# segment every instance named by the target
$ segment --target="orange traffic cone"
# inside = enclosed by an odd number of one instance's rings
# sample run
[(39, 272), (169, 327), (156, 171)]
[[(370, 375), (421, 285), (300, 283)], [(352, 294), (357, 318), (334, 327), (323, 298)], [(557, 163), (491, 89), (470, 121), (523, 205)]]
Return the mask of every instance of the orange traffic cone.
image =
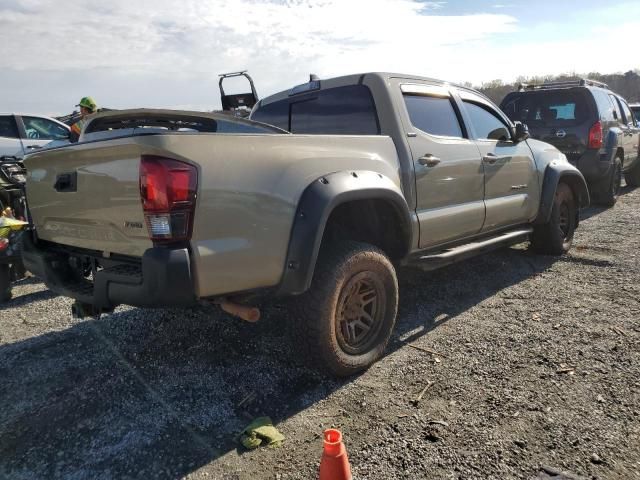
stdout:
[(342, 435), (340, 431), (335, 429), (329, 429), (324, 432), (324, 443), (323, 452), (320, 464), (319, 480), (352, 480), (351, 470), (346, 450), (342, 440)]

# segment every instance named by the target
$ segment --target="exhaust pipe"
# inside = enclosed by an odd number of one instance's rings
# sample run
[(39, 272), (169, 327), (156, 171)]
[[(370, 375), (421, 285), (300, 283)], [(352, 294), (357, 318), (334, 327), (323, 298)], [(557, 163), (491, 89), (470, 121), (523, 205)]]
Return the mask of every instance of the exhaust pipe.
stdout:
[(259, 320), (261, 315), (260, 311), (257, 307), (253, 307), (239, 304), (231, 302), (227, 300), (222, 300), (218, 302), (222, 310), (229, 314), (237, 317), (243, 320), (251, 323), (255, 323)]

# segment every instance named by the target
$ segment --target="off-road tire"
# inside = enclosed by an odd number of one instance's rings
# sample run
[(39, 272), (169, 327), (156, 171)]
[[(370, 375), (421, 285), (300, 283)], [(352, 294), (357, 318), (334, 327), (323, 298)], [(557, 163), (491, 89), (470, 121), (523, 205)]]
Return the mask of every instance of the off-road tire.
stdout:
[(12, 299), (12, 295), (11, 286), (11, 274), (10, 265), (6, 264), (0, 264), (0, 304), (4, 303)]
[[(317, 262), (311, 287), (307, 292), (293, 301), (291, 319), (295, 341), (306, 363), (337, 376), (349, 376), (366, 369), (382, 356), (394, 328), (398, 304), (398, 284), (395, 269), (385, 253), (372, 245), (349, 241), (323, 246)], [(363, 328), (362, 318), (373, 320), (369, 329)], [(361, 342), (355, 341), (361, 335)]]
[(624, 175), (627, 186), (632, 187), (636, 187), (640, 186), (640, 158), (638, 158), (634, 167)]
[(548, 222), (544, 224), (534, 226), (534, 231), (531, 236), (531, 246), (535, 252), (548, 255), (561, 255), (569, 251), (572, 243), (577, 221), (577, 213), (576, 200), (570, 187), (564, 183), (559, 183), (555, 195), (550, 218)]
[(620, 157), (616, 157), (614, 161), (613, 169), (611, 175), (602, 186), (593, 192), (593, 196), (595, 203), (597, 203), (607, 207), (612, 207), (616, 204), (621, 187), (622, 177), (622, 160)]

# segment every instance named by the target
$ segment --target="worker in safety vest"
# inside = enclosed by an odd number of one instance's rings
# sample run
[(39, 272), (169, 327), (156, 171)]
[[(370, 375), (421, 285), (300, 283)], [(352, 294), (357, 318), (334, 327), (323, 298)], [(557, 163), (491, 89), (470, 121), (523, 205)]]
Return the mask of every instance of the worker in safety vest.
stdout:
[(81, 119), (79, 120), (71, 126), (71, 131), (70, 138), (71, 142), (77, 142), (79, 138), (81, 132), (86, 122), (86, 117), (96, 112), (97, 108), (96, 102), (90, 97), (83, 97), (80, 101), (76, 106), (80, 108)]

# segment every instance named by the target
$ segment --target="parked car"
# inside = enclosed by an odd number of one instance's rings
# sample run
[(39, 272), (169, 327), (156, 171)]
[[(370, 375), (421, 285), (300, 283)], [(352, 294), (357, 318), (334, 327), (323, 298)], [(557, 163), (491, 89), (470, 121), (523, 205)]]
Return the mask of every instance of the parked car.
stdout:
[(590, 80), (567, 81), (535, 85), (521, 85), (518, 91), (509, 93), (501, 103), (501, 107), (512, 120), (526, 123), (533, 138), (539, 139), (554, 145), (567, 155), (568, 160), (580, 170), (588, 181), (593, 201), (609, 206), (615, 205), (620, 188), (623, 173), (628, 185), (640, 186), (640, 160), (638, 156), (640, 133), (636, 119), (626, 101), (608, 88), (606, 84)]
[(21, 114), (0, 114), (0, 156), (11, 156), (20, 158), (29, 153), (42, 148), (46, 145), (53, 141), (67, 140), (69, 137), (69, 127), (66, 125), (54, 119), (44, 116)]
[(75, 313), (98, 315), (121, 304), (145, 307), (177, 307), (212, 301), (248, 320), (256, 320), (254, 305), (269, 297), (293, 297), (293, 325), (309, 359), (337, 375), (349, 375), (367, 368), (382, 355), (396, 321), (398, 286), (395, 265), (404, 264), (431, 270), (496, 248), (529, 240), (535, 251), (559, 256), (569, 249), (579, 220), (579, 208), (589, 205), (589, 191), (582, 175), (555, 146), (529, 139), (523, 124), (513, 123), (484, 95), (467, 88), (416, 76), (371, 73), (310, 82), (259, 101), (252, 113), (253, 122), (223, 115), (155, 110), (122, 111), (95, 115), (84, 128), (79, 143), (28, 155), (27, 197), (35, 232), (24, 241), (25, 265), (55, 291), (76, 299)]

